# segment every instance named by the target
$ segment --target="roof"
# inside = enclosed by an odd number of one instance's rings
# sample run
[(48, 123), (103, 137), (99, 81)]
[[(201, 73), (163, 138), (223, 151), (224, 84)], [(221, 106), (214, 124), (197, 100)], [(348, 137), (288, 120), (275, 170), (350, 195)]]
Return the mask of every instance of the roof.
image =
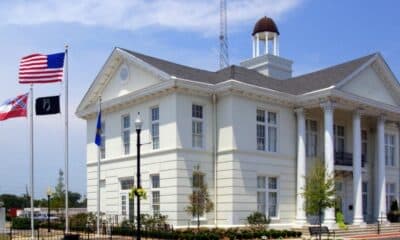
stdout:
[(215, 72), (204, 70), (183, 65), (145, 55), (125, 49), (119, 48), (122, 50), (170, 75), (175, 77), (204, 83), (211, 84), (215, 84), (232, 79), (248, 84), (270, 89), (295, 95), (298, 95), (326, 88), (335, 85), (344, 79), (374, 57), (377, 53), (372, 54), (343, 63), (320, 70), (299, 76), (284, 80), (275, 79), (264, 75), (255, 70), (248, 69), (244, 67), (233, 65)]
[(265, 32), (274, 32), (278, 34), (279, 36), (279, 32), (277, 27), (275, 23), (272, 19), (265, 16), (259, 20), (257, 22), (254, 27), (252, 35), (255, 35), (256, 33)]

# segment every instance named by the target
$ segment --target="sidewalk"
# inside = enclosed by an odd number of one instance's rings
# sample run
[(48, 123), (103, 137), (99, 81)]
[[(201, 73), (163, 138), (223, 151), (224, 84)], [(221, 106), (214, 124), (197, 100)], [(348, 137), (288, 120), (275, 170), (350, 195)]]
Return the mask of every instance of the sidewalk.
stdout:
[(352, 240), (369, 239), (400, 239), (400, 232), (396, 232), (398, 233), (394, 233), (380, 234), (374, 234), (366, 235), (354, 236), (347, 238), (343, 238), (346, 240)]

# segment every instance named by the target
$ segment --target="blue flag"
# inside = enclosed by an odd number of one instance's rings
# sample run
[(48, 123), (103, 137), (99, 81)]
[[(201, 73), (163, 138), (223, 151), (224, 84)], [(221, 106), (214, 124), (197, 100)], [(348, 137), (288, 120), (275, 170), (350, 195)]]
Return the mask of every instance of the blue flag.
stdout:
[(96, 132), (95, 139), (95, 144), (99, 146), (100, 148), (101, 144), (101, 133), (102, 129), (101, 122), (101, 111), (99, 111), (97, 122)]

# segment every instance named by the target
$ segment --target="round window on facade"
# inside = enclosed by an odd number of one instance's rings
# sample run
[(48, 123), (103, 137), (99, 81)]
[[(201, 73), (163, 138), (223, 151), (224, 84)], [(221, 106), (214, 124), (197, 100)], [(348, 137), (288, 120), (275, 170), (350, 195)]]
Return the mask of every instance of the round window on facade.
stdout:
[(128, 66), (124, 65), (122, 65), (120, 69), (119, 75), (120, 77), (121, 82), (124, 83), (128, 80), (129, 76), (129, 71)]

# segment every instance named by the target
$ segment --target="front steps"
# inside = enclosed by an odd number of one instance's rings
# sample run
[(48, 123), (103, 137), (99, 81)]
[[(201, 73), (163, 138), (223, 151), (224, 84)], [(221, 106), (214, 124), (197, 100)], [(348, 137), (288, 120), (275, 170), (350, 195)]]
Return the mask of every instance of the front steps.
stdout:
[[(334, 229), (336, 238), (342, 239), (345, 238), (350, 238), (355, 236), (372, 235), (377, 234), (378, 232), (378, 226), (375, 222), (375, 224), (368, 224), (361, 226), (349, 225), (348, 224), (347, 229)], [(400, 235), (400, 223), (388, 223), (380, 226), (380, 233), (382, 234), (395, 233), (399, 233)], [(305, 227), (299, 228), (293, 229), (293, 230), (302, 232), (302, 237), (308, 239), (310, 239), (309, 231), (308, 230), (308, 226), (303, 226)], [(312, 238), (315, 239), (315, 237)]]

